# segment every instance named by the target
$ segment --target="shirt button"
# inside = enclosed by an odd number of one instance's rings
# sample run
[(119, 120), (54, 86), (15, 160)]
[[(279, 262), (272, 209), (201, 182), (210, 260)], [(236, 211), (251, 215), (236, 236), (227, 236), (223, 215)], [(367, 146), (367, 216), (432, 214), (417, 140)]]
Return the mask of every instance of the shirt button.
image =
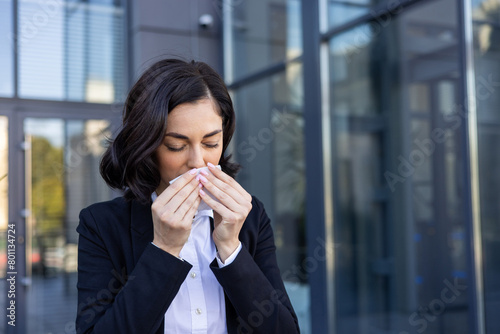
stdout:
[(199, 315), (202, 313), (202, 310), (199, 308), (197, 308), (195, 312), (198, 316)]
[(194, 278), (192, 279), (196, 278), (196, 273), (194, 272), (192, 272), (190, 276), (192, 277), (190, 278)]

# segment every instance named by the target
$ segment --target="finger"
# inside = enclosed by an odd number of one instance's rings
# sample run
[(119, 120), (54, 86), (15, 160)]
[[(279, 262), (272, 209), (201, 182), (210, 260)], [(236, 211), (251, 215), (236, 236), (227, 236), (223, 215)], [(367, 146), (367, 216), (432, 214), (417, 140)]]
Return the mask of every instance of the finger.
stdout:
[(228, 184), (238, 192), (241, 197), (236, 197), (249, 201), (251, 201), (251, 195), (232, 177), (228, 175), (214, 166), (213, 164), (209, 163), (206, 165), (208, 166), (211, 173), (218, 179)]
[(198, 191), (201, 187), (197, 186), (186, 199), (177, 209), (174, 213), (180, 220), (183, 220), (186, 215), (194, 205), (195, 202), (198, 201), (199, 197), (198, 195)]
[(232, 216), (233, 218), (234, 212), (228, 208), (223, 204), (213, 199), (202, 189), (200, 189), (199, 192), (201, 199), (216, 212), (222, 217), (229, 218), (229, 220)]
[(198, 189), (196, 192), (196, 200), (187, 212), (184, 218), (184, 219), (186, 222), (187, 223), (192, 223), (194, 216), (195, 218), (196, 212), (197, 210), (201, 201), (201, 197), (199, 196), (198, 195)]
[(194, 178), (175, 194), (172, 196), (168, 202), (164, 204), (163, 208), (171, 212), (176, 212), (193, 192), (197, 193), (199, 182), (196, 178)]
[[(198, 177), (204, 186), (218, 199), (222, 202), (227, 204), (232, 210), (236, 209), (232, 202), (233, 201), (239, 205), (243, 205), (251, 201), (251, 196), (243, 190), (248, 196), (245, 195), (237, 191), (232, 185), (227, 183), (213, 175), (209, 173), (202, 171), (202, 175), (199, 175)], [(231, 201), (226, 198), (227, 196), (233, 200)], [(237, 182), (233, 180), (233, 184), (237, 184)], [(230, 177), (223, 173), (225, 176)]]
[[(228, 185), (219, 180), (212, 177), (210, 182), (205, 176), (201, 175), (199, 177), (200, 181), (205, 189), (213, 195), (217, 200), (228, 208), (232, 211), (238, 211), (238, 209), (242, 204), (238, 203), (238, 201), (234, 198), (240, 198), (241, 196), (232, 188)], [(216, 181), (221, 184), (219, 185), (222, 189), (221, 189), (211, 182)]]
[(159, 205), (163, 205), (169, 202), (171, 198), (175, 195), (196, 177), (197, 173), (196, 169), (192, 169), (185, 173), (178, 179), (167, 187), (157, 198), (155, 202), (158, 201)]

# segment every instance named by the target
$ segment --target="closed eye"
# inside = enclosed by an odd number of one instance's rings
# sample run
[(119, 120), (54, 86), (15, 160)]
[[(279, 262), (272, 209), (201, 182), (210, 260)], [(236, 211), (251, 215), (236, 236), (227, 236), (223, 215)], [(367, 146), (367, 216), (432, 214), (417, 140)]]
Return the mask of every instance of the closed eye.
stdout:
[(214, 143), (216, 144), (204, 144), (206, 147), (211, 148), (217, 148), (219, 145), (219, 143)]
[(178, 147), (173, 147), (166, 145), (168, 146), (166, 146), (169, 151), (178, 152), (182, 151), (185, 147), (186, 146)]

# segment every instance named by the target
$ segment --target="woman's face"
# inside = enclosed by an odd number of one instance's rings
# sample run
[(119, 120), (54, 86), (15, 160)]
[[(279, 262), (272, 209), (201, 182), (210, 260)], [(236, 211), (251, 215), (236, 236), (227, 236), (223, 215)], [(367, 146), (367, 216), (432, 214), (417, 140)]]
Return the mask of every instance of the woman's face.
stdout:
[(169, 181), (194, 168), (205, 167), (208, 162), (217, 165), (222, 154), (223, 140), (223, 132), (222, 117), (218, 114), (216, 105), (212, 98), (206, 98), (193, 103), (186, 103), (176, 106), (168, 115), (167, 128), (163, 142), (156, 151), (156, 156), (158, 163), (161, 179), (160, 185), (156, 191), (159, 194), (164, 191), (169, 184)]

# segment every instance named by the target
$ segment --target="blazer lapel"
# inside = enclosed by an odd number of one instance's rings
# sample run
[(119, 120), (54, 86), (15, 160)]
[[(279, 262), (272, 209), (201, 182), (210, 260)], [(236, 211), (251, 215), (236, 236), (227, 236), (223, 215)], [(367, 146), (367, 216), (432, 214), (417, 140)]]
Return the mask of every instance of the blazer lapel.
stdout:
[(137, 262), (144, 251), (146, 247), (153, 239), (153, 226), (151, 210), (150, 206), (141, 204), (135, 200), (133, 200), (131, 206), (131, 239), (132, 244), (134, 260), (134, 266)]

